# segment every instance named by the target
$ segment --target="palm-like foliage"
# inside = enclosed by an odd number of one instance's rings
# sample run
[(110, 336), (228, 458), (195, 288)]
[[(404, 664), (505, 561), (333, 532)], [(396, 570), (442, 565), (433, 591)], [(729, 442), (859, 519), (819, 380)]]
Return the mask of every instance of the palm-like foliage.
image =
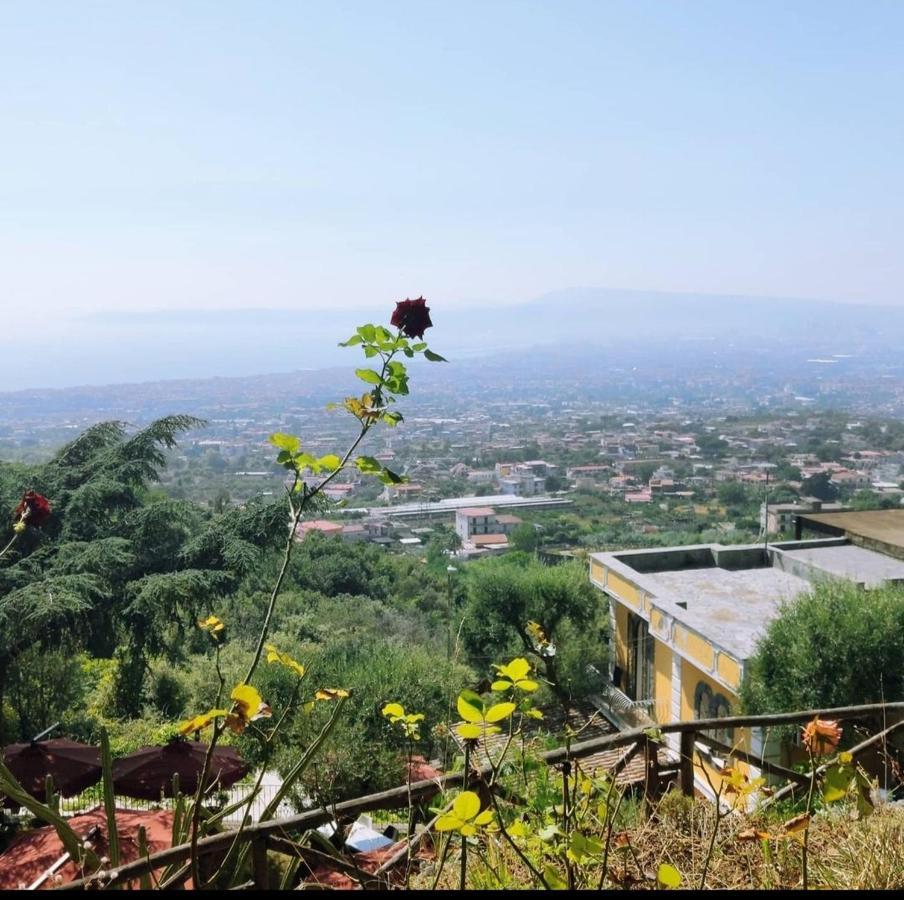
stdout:
[(96, 656), (111, 656), (118, 647), (129, 660), (131, 683), (121, 691), (123, 712), (138, 712), (141, 700), (140, 684), (147, 654), (164, 652), (173, 655), (179, 633), (212, 598), (235, 588), (240, 577), (260, 559), (262, 549), (285, 534), (286, 516), (283, 504), (251, 504), (246, 510), (229, 510), (215, 517), (190, 502), (151, 498), (149, 489), (165, 465), (165, 450), (174, 447), (180, 434), (205, 423), (190, 416), (167, 416), (132, 434), (120, 421), (94, 424), (42, 466), (0, 466), (0, 502), (11, 510), (24, 490), (34, 489), (52, 499), (53, 516), (40, 533), (30, 528), (0, 565), (0, 632), (5, 636), (0, 648), (0, 710), (5, 679), (23, 648), (36, 645), (51, 647), (76, 634), (83, 647)]

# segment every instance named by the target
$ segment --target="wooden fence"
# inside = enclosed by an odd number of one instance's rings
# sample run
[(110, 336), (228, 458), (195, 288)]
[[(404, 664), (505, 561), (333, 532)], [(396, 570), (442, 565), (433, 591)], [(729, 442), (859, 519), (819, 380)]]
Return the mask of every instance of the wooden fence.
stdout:
[[(659, 735), (680, 734), (680, 750), (677, 765), (677, 782), (684, 795), (693, 796), (695, 789), (695, 744), (701, 743), (723, 754), (748, 763), (770, 773), (787, 779), (789, 783), (771, 796), (768, 803), (788, 796), (809, 782), (810, 774), (802, 775), (727, 745), (705, 734), (711, 730), (722, 731), (729, 728), (767, 728), (804, 724), (815, 717), (845, 720), (900, 714), (901, 718), (847, 750), (855, 756), (880, 743), (904, 724), (904, 702), (800, 711), (772, 715), (724, 717), (666, 724), (605, 735), (540, 754), (540, 759), (550, 766), (563, 766), (606, 750), (629, 748), (610, 772), (616, 775), (637, 753), (643, 753), (646, 761), (645, 795), (654, 797), (662, 786), (657, 749)], [(362, 813), (405, 805), (410, 797), (414, 804), (425, 802), (441, 792), (461, 785), (464, 773), (453, 773), (334, 804), (329, 808), (318, 808), (290, 817), (250, 824), (241, 829), (199, 838), (196, 849), (199, 859), (228, 851), (234, 842), (251, 847), (252, 880), (240, 887), (269, 889), (267, 851), (303, 857), (305, 848), (288, 838), (292, 834), (299, 835), (332, 821), (356, 816)], [(56, 890), (113, 888), (169, 866), (188, 863), (192, 852), (191, 843), (185, 843), (118, 867), (115, 872), (97, 873), (87, 878), (64, 885)], [(473, 767), (468, 780), (474, 785), (491, 773), (491, 766)], [(184, 865), (180, 871), (182, 883), (190, 876), (189, 865)], [(341, 869), (343, 864), (330, 858)]]

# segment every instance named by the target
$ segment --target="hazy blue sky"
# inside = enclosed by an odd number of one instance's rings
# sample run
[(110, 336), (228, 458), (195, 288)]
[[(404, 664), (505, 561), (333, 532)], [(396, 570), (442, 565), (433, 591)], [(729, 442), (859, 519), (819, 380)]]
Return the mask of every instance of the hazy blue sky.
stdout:
[(816, 297), (898, 304), (902, 302), (904, 213), (904, 2), (887, 2), (654, 2), (449, 0), (329, 2), (18, 2), (7, 0), (0, 7), (0, 270), (5, 338), (16, 341), (39, 317), (62, 328), (68, 315), (119, 309), (371, 306), (384, 308), (388, 299), (424, 293), (436, 303), (512, 302), (573, 285)]

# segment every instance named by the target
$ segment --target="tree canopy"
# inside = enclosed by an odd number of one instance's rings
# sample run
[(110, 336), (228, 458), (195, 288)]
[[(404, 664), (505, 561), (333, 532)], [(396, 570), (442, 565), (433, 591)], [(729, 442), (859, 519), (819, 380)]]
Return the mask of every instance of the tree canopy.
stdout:
[(743, 705), (752, 713), (778, 712), (821, 707), (844, 706), (904, 699), (904, 589), (893, 586), (864, 590), (849, 582), (827, 581), (815, 585), (812, 591), (787, 603), (769, 626), (747, 668), (741, 694)]

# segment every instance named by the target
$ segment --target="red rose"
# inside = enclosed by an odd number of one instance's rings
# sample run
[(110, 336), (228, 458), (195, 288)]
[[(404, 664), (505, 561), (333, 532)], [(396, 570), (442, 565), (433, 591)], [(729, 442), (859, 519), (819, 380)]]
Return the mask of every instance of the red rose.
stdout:
[(23, 521), (34, 527), (41, 527), (47, 520), (51, 514), (51, 506), (47, 498), (33, 491), (27, 491), (13, 513), (19, 521)]
[(397, 302), (395, 310), (390, 321), (391, 325), (400, 329), (407, 338), (422, 338), (425, 330), (433, 325), (431, 321), (425, 298), (420, 297), (414, 300), (410, 299)]

